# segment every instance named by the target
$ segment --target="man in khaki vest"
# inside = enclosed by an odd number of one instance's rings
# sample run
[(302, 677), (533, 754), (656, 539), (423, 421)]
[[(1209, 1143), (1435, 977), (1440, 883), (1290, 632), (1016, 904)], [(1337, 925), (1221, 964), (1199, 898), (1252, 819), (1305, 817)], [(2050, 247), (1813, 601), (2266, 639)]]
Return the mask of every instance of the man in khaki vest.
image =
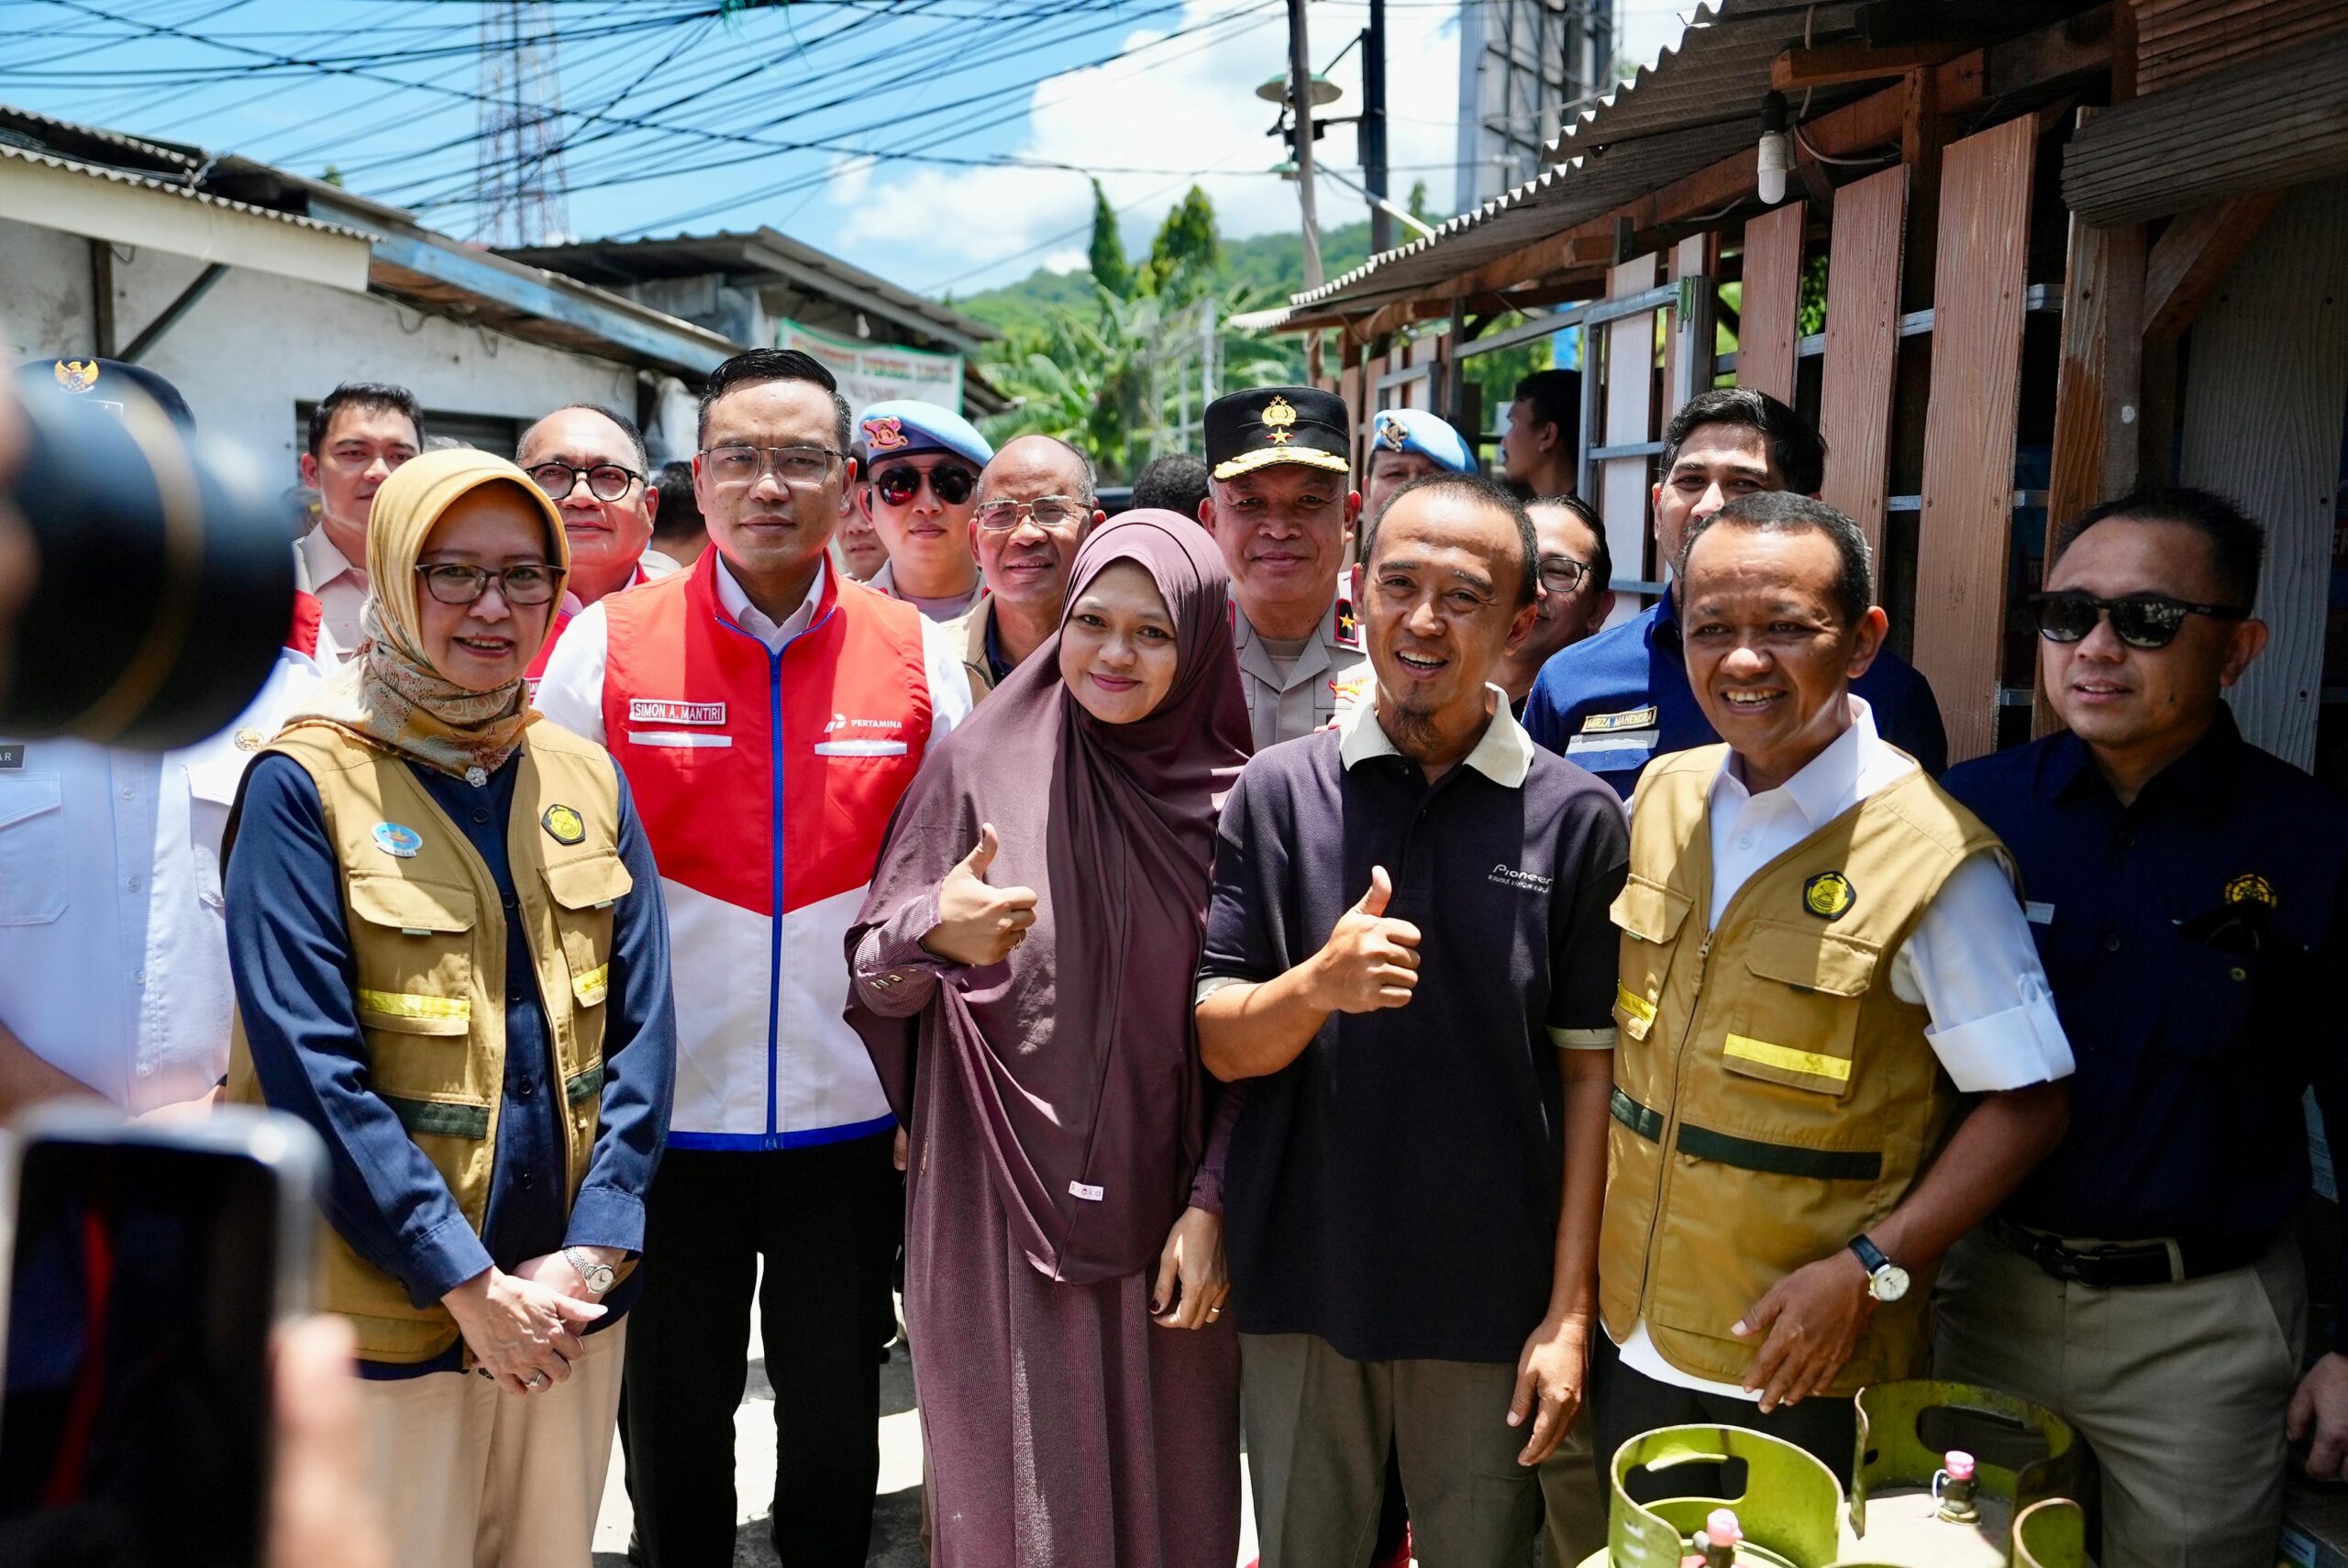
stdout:
[(1727, 743), (1676, 754), (1649, 767), (1634, 799), (1630, 876), (1612, 913), (1623, 933), (1608, 1188), (1600, 1243), (1600, 1309), (1607, 1331), (1592, 1359), (1600, 1454), (1659, 1425), (1721, 1422), (1760, 1429), (1801, 1445), (1849, 1479), (1856, 1388), (1922, 1370), (1924, 1306), (1941, 1254), (2001, 1201), (2062, 1134), (2073, 1063), (1998, 839), (1877, 734), (1869, 706), (1849, 690), (1883, 646), (1887, 618), (1871, 602), (1869, 548), (1855, 524), (1814, 499), (1776, 491), (1742, 498), (1692, 528), (1678, 562), (1689, 676), (1705, 717)]

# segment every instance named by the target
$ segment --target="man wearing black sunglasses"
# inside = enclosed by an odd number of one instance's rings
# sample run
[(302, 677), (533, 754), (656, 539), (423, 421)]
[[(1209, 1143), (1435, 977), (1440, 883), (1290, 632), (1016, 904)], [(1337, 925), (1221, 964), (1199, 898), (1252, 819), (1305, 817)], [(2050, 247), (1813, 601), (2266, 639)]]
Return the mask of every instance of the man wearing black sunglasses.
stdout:
[(931, 621), (950, 622), (969, 613), (984, 590), (969, 539), (980, 474), (993, 456), (991, 446), (966, 419), (938, 405), (913, 399), (875, 403), (864, 411), (857, 429), (869, 456), (868, 481), (859, 487), (858, 501), (889, 553), (889, 562), (866, 583), (881, 593), (912, 602)]
[(2308, 1472), (2335, 1477), (2348, 1442), (2348, 1323), (2335, 1326), (2330, 1353), (2299, 1377), (2308, 1289), (2291, 1224), (2310, 1187), (2302, 1095), (2311, 1083), (2328, 1128), (2348, 1130), (2348, 1066), (2338, 997), (2348, 954), (2348, 812), (2304, 773), (2245, 741), (2222, 697), (2265, 648), (2268, 627), (2254, 617), (2263, 531), (2222, 497), (2181, 489), (2142, 493), (2090, 510), (2073, 525), (2034, 612), (2043, 689), (2067, 732), (1964, 765), (1946, 788), (2003, 837), (2018, 864), (2034, 935), (2078, 1066), (2065, 1138), (1989, 1223), (1954, 1251), (1943, 1277), (1936, 1373), (2020, 1392), (2067, 1418), (2099, 1454), (2106, 1568), (2265, 1564), (2275, 1558), (2287, 1441), (2311, 1437)]

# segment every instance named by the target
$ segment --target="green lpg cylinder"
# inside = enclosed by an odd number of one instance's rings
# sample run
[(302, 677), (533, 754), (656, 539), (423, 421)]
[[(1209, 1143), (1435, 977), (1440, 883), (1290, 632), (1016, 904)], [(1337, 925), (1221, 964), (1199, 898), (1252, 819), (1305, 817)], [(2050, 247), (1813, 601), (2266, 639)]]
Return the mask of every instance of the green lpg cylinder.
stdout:
[[(2010, 1395), (1957, 1383), (1911, 1381), (1878, 1386), (1860, 1392), (1854, 1485), (1846, 1498), (1830, 1469), (1796, 1446), (1739, 1427), (1693, 1426), (1663, 1429), (1629, 1441), (1614, 1455), (1608, 1549), (1584, 1561), (1588, 1568), (2089, 1568), (2079, 1510), (2066, 1499), (2077, 1488), (2079, 1451), (2074, 1433), (2054, 1415)], [(1667, 1480), (1676, 1469), (1710, 1484), (1731, 1461), (1743, 1462), (1744, 1480), (1737, 1496), (1687, 1496), (1640, 1504), (1630, 1497), (1626, 1483), (1640, 1471)], [(1973, 1441), (1981, 1452), (1932, 1448), (1926, 1432)]]

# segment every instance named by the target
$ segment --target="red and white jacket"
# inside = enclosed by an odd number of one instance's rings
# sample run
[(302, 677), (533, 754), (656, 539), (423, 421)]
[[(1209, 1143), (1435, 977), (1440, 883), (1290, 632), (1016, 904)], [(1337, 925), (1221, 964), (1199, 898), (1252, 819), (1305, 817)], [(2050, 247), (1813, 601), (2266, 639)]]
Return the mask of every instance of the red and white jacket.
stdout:
[(822, 569), (802, 610), (778, 627), (755, 610), (712, 548), (691, 569), (599, 601), (571, 620), (537, 690), (537, 706), (559, 723), (604, 744), (625, 772), (659, 871), (670, 931), (679, 1052), (670, 1145), (703, 1149), (782, 1149), (886, 1132), (893, 1123), (863, 1044), (842, 1017), (849, 991), (844, 936), (863, 900), (891, 815), (934, 740), (970, 709), (958, 651), (910, 605), (890, 601)]

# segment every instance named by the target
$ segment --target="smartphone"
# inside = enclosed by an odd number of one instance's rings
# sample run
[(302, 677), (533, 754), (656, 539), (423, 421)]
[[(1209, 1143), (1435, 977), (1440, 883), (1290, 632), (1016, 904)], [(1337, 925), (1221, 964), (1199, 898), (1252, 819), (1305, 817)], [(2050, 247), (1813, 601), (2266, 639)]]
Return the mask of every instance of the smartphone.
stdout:
[(57, 1106), (27, 1116), (0, 1143), (0, 1248), (6, 1252), (6, 1291), (0, 1300), (0, 1568), (256, 1568), (264, 1556), (271, 1458), (270, 1335), (280, 1322), (307, 1309), (323, 1151), (309, 1128), (285, 1116), (229, 1106), (203, 1120), (167, 1125), (128, 1123), (105, 1108)]

